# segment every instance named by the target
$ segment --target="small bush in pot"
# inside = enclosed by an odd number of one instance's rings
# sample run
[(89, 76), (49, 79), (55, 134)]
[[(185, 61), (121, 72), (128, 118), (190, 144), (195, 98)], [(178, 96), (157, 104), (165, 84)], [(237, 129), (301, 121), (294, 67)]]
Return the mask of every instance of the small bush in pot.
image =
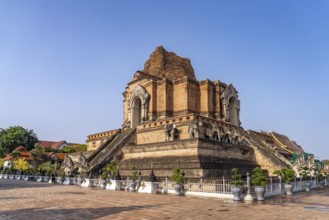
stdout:
[(174, 185), (175, 191), (175, 195), (183, 195), (183, 184), (182, 184), (183, 182), (184, 174), (181, 170), (180, 168), (174, 168), (172, 171), (171, 180), (175, 181), (177, 183)]
[(263, 171), (260, 167), (256, 167), (252, 172), (252, 177), (251, 182), (255, 187), (255, 191), (257, 196), (257, 200), (259, 201), (263, 201), (264, 199), (265, 189), (266, 191), (265, 186), (267, 185), (268, 181), (266, 177), (263, 172)]
[(230, 183), (230, 185), (232, 185), (231, 189), (234, 196), (234, 201), (240, 201), (241, 199), (242, 188), (243, 182), (241, 179), (242, 174), (238, 174), (238, 169), (233, 167), (232, 172), (233, 175), (231, 176), (232, 180)]
[(310, 190), (311, 185), (310, 180), (311, 179), (310, 170), (307, 166), (303, 166), (301, 172), (299, 174), (305, 182), (304, 181), (305, 191), (307, 192), (311, 191)]
[(137, 171), (135, 166), (133, 166), (131, 173), (132, 176), (131, 177), (132, 181), (129, 186), (129, 191), (134, 192), (136, 191), (136, 181), (138, 178), (138, 171)]
[(106, 171), (103, 171), (101, 174), (101, 178), (100, 187), (101, 189), (105, 189), (106, 185), (106, 180), (108, 175)]
[(285, 184), (284, 183), (284, 187), (286, 190), (286, 194), (288, 195), (292, 195), (293, 185), (290, 183), (294, 180), (295, 176), (295, 171), (291, 169), (283, 168), (279, 170), (277, 170), (273, 173), (281, 176), (282, 180)]

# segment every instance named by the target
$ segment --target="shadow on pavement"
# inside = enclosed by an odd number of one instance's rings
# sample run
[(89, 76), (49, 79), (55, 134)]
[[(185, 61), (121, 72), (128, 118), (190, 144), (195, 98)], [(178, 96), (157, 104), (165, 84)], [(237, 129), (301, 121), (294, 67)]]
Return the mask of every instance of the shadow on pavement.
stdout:
[(28, 188), (45, 187), (50, 187), (54, 186), (54, 185), (46, 183), (40, 183), (32, 181), (16, 180), (0, 179), (0, 190), (16, 189), (19, 188)]
[(72, 208), (68, 209), (58, 208), (33, 208), (19, 209), (11, 211), (4, 211), (0, 212), (0, 219), (48, 219), (94, 219), (102, 217), (114, 215), (119, 213), (132, 211), (142, 209), (149, 209), (153, 207), (153, 205), (137, 205), (133, 206), (118, 207), (100, 208)]

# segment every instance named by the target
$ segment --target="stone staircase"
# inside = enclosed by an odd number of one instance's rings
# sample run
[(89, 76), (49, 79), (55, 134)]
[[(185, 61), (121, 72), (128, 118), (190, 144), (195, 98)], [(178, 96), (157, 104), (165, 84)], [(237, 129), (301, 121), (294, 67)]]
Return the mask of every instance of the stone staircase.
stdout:
[(254, 134), (252, 132), (246, 131), (243, 136), (248, 141), (258, 148), (260, 152), (270, 160), (276, 164), (287, 168), (292, 168), (292, 165), (289, 160), (288, 160), (278, 152), (267, 145), (264, 141), (259, 138)]
[(121, 131), (118, 132), (109, 137), (105, 142), (101, 144), (102, 145), (91, 154), (89, 155), (88, 159), (87, 159), (89, 163), (101, 152), (104, 150)]
[(87, 171), (87, 173), (95, 174), (100, 171), (102, 167), (106, 165), (113, 157), (127, 142), (135, 133), (136, 128), (131, 130), (121, 131), (121, 132), (114, 135), (100, 146), (99, 150), (95, 151), (88, 159), (89, 164), (89, 168)]

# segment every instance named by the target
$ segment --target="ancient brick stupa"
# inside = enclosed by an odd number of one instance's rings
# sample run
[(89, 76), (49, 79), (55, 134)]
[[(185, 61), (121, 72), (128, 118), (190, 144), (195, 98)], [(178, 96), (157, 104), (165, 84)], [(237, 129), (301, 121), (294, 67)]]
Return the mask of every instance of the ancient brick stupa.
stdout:
[(91, 166), (89, 171), (95, 173), (113, 158), (119, 163), (121, 175), (129, 175), (133, 165), (146, 176), (153, 169), (156, 176), (163, 177), (169, 176), (172, 169), (176, 167), (183, 169), (187, 177), (221, 177), (229, 174), (233, 167), (238, 168), (241, 172), (245, 172), (259, 165), (270, 172), (281, 167), (289, 167), (289, 161), (272, 147), (268, 146), (257, 134), (245, 131), (240, 125), (240, 103), (237, 91), (232, 84), (226, 84), (218, 80), (214, 81), (207, 80), (197, 81), (190, 59), (179, 57), (175, 53), (167, 51), (160, 45), (145, 63), (144, 70), (138, 71), (134, 74), (132, 79), (127, 85), (123, 94), (124, 114), (124, 119), (122, 127), (118, 129), (89, 135), (87, 141), (89, 151), (94, 151), (88, 159)]

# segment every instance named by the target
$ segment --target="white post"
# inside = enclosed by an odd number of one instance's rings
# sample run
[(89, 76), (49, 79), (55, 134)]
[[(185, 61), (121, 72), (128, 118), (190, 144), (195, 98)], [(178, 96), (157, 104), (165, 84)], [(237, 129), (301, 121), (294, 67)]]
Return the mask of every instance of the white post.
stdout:
[(226, 194), (226, 187), (225, 182), (225, 178), (223, 175), (222, 185), (223, 183), (223, 193)]
[(253, 199), (253, 198), (250, 193), (251, 184), (250, 183), (250, 173), (248, 172), (246, 173), (247, 179), (247, 193), (244, 199), (244, 200), (248, 201), (252, 201)]

